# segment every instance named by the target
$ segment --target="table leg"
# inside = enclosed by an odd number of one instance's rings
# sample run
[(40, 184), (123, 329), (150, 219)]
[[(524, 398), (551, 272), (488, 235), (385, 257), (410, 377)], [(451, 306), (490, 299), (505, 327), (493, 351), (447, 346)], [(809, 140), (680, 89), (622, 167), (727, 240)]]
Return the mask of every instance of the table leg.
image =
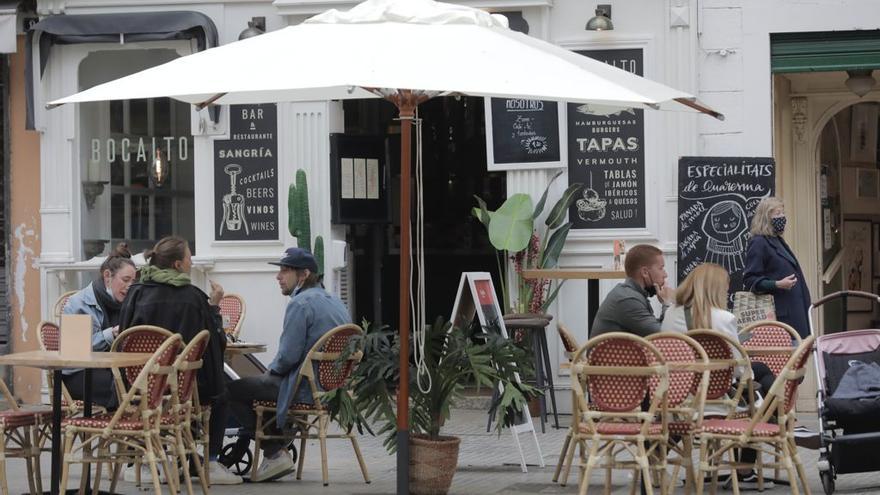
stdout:
[(587, 325), (587, 337), (590, 338), (590, 332), (598, 310), (599, 304), (599, 279), (587, 279), (587, 310), (588, 314)]
[(556, 402), (554, 385), (553, 380), (553, 371), (550, 359), (546, 334), (546, 328), (539, 335), (541, 350), (543, 355), (544, 367), (546, 374), (547, 389), (549, 393), (551, 402), (553, 408), (553, 412), (555, 428), (559, 430), (558, 411)]
[[(93, 370), (89, 368), (85, 368), (83, 375), (83, 416), (88, 418), (92, 416), (92, 376)], [(84, 485), (88, 491), (91, 489), (91, 465), (85, 464), (84, 474), (85, 478)]]
[(52, 408), (52, 427), (51, 468), (51, 478), (50, 491), (51, 495), (59, 495), (61, 452), (61, 420), (62, 416), (61, 401), (62, 373), (60, 369), (55, 369), (53, 373)]
[(546, 408), (545, 381), (540, 341), (538, 334), (536, 329), (531, 329), (532, 343), (535, 369), (536, 387), (542, 391), (542, 395), (539, 400), (539, 407), (542, 433), (545, 433), (545, 424), (547, 420), (546, 415)]

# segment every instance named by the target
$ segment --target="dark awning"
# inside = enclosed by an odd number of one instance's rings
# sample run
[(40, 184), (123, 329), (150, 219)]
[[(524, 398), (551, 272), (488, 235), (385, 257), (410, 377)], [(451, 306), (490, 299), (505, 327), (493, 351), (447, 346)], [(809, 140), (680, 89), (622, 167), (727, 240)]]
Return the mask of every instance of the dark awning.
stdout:
[(114, 14), (66, 15), (50, 16), (33, 25), (27, 34), (26, 51), (27, 109), (27, 129), (33, 129), (33, 62), (32, 43), (34, 35), (39, 37), (40, 73), (41, 77), (48, 62), (52, 46), (56, 44), (140, 42), (195, 39), (199, 51), (216, 46), (218, 42), (218, 35), (216, 27), (211, 18), (199, 12), (189, 11), (172, 11)]

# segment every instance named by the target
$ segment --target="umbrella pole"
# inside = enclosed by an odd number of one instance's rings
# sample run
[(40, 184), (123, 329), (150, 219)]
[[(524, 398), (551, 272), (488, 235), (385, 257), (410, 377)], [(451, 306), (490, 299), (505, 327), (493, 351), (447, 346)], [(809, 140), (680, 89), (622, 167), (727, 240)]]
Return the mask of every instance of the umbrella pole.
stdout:
[(398, 107), (400, 120), (401, 138), (400, 227), (400, 258), (399, 307), (400, 365), (397, 405), (397, 495), (409, 495), (409, 337), (410, 314), (409, 309), (411, 231), (410, 230), (411, 202), (411, 129), (415, 108), (418, 103), (411, 91), (399, 91), (395, 103)]

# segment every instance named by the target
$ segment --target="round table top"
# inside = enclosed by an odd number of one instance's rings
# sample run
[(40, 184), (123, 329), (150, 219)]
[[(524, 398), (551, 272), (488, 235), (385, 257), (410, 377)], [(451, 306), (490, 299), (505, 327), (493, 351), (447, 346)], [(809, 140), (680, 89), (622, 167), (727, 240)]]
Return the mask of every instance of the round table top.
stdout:
[(13, 365), (45, 369), (80, 368), (106, 368), (136, 366), (145, 364), (153, 354), (151, 353), (105, 352), (92, 352), (87, 355), (79, 356), (61, 356), (60, 351), (52, 351), (35, 350), (14, 353), (0, 356), (0, 365)]

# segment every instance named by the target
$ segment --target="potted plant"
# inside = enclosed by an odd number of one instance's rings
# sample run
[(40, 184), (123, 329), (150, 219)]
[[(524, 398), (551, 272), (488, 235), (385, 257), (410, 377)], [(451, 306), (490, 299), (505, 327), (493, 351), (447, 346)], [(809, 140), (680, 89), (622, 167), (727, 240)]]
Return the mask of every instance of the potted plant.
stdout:
[[(517, 372), (524, 371), (515, 364), (524, 362), (524, 351), (500, 335), (497, 329), (482, 329), (475, 325), (462, 329), (453, 327), (440, 318), (425, 329), (425, 371), (420, 377), (414, 365), (410, 368), (410, 493), (425, 495), (447, 493), (457, 466), (459, 438), (442, 434), (442, 427), (468, 384), (499, 389), (492, 411), (497, 432), (516, 423), (529, 398), (536, 393), (535, 389), (519, 381)], [(397, 334), (386, 327), (372, 329), (365, 325), (365, 335), (351, 341), (341, 356), (341, 360), (359, 349), (363, 351), (363, 358), (351, 377), (348, 389), (351, 393), (334, 393), (326, 395), (326, 402), (333, 418), (344, 428), (356, 427), (361, 430), (385, 436), (383, 443), (389, 452), (395, 451), (396, 419), (396, 386), (399, 375), (399, 346)]]

